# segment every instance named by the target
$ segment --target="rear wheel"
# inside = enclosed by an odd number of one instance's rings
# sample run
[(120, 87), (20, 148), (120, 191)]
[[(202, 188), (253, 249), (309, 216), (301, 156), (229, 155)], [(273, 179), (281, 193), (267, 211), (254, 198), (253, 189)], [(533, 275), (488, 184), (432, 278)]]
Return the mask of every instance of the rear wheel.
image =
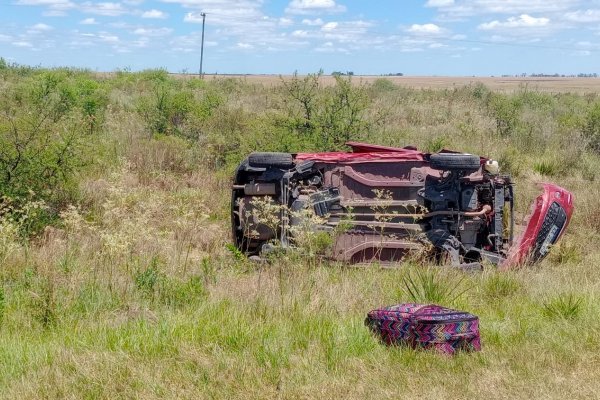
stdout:
[(294, 166), (292, 155), (288, 153), (272, 152), (254, 152), (249, 155), (248, 160), (250, 167), (265, 168), (272, 167), (286, 169), (290, 169)]
[(461, 170), (474, 172), (480, 168), (480, 158), (477, 156), (469, 154), (443, 153), (439, 153), (430, 155), (430, 166), (435, 170), (454, 171)]

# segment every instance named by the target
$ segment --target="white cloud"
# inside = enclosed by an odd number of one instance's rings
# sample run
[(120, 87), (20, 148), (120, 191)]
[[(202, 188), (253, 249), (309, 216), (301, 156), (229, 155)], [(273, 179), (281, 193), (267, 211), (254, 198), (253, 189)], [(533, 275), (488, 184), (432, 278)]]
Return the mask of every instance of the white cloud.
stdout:
[(319, 46), (314, 49), (316, 52), (329, 53), (340, 53), (349, 54), (350, 52), (347, 48), (343, 47), (337, 45), (332, 42), (326, 42)]
[(438, 35), (443, 33), (444, 31), (442, 28), (435, 24), (431, 23), (425, 24), (412, 24), (409, 28), (405, 30), (409, 33), (417, 35)]
[(253, 45), (248, 43), (238, 42), (236, 46), (241, 49), (247, 50), (255, 48), (254, 47)]
[(166, 19), (168, 16), (168, 14), (162, 11), (154, 9), (152, 9), (142, 13), (141, 16), (142, 18), (151, 19)]
[(327, 12), (343, 12), (347, 10), (345, 6), (336, 4), (335, 0), (292, 0), (289, 4), (285, 11), (289, 13), (296, 14), (307, 14)]
[(135, 29), (132, 33), (136, 35), (143, 36), (154, 36), (154, 37), (170, 35), (168, 34), (172, 33), (173, 29), (164, 27), (162, 28), (139, 28)]
[(12, 38), (12, 37), (7, 35), (1, 34), (0, 35), (0, 42), (6, 42), (11, 40)]
[(79, 24), (86, 25), (95, 25), (99, 23), (93, 18), (85, 18), (85, 19), (80, 21)]
[(106, 32), (102, 32), (97, 35), (92, 35), (97, 37), (100, 41), (110, 43), (119, 43), (120, 41), (119, 37), (116, 35)]
[(53, 29), (52, 27), (46, 24), (42, 23), (38, 23), (30, 27), (30, 30), (33, 31), (39, 32), (44, 31), (49, 31)]
[(304, 19), (302, 20), (302, 24), (310, 26), (320, 26), (324, 24), (323, 20), (321, 18), (317, 18), (313, 20), (308, 19)]
[(427, 7), (445, 7), (449, 6), (454, 5), (454, 0), (428, 0), (426, 4), (424, 5)]
[[(219, 37), (221, 42), (234, 43), (230, 50), (244, 50), (244, 48), (234, 44), (236, 43), (249, 44), (263, 51), (288, 50), (300, 48), (308, 45), (305, 39), (301, 39), (286, 32), (281, 28), (293, 25), (295, 21), (289, 16), (282, 16), (274, 17), (264, 14), (262, 8), (263, 0), (205, 0), (200, 10), (190, 10), (184, 17), (184, 22), (202, 24), (201, 11), (206, 13), (206, 21), (211, 28), (207, 33), (207, 39)], [(178, 3), (190, 8), (197, 8), (200, 3), (194, 0), (162, 0), (164, 1)], [(188, 45), (177, 45), (178, 51), (187, 51)], [(222, 49), (228, 48), (222, 45)]]
[(69, 0), (17, 0), (15, 4), (19, 5), (32, 6), (39, 6), (62, 7), (67, 7), (65, 6), (71, 7), (75, 5)]
[(407, 53), (412, 53), (421, 52), (425, 51), (421, 48), (417, 47), (403, 47), (399, 50), (402, 52)]
[(66, 11), (62, 10), (47, 10), (43, 12), (42, 15), (46, 17), (60, 17), (67, 16), (68, 14)]
[(79, 8), (82, 12), (87, 13), (106, 16), (120, 16), (129, 12), (121, 3), (107, 2), (103, 2), (97, 3), (88, 1), (81, 4)]
[(566, 13), (565, 16), (566, 19), (573, 22), (584, 23), (600, 22), (600, 9), (589, 9), (584, 11), (583, 10), (579, 10), (572, 12)]
[(441, 13), (442, 18), (448, 19), (457, 18), (461, 18), (478, 15), (491, 14), (523, 14), (546, 13), (556, 13), (568, 11), (581, 2), (580, 0), (480, 0), (457, 0), (453, 1), (439, 0), (431, 0), (427, 3), (432, 7), (437, 7)]
[(339, 25), (339, 23), (337, 22), (329, 22), (325, 24), (321, 27), (322, 32), (323, 31), (330, 32), (336, 29)]
[(306, 38), (310, 36), (311, 36), (309, 32), (305, 30), (294, 30), (291, 35), (295, 37), (302, 38)]
[(550, 24), (550, 19), (543, 17), (538, 18), (530, 16), (526, 14), (523, 14), (518, 17), (511, 17), (504, 21), (500, 21), (496, 20), (489, 22), (480, 24), (477, 29), (484, 30), (496, 30), (501, 29), (524, 28), (536, 28), (545, 27)]
[(25, 41), (15, 41), (17, 42), (12, 42), (12, 45), (16, 47), (31, 48), (33, 47), (32, 43)]

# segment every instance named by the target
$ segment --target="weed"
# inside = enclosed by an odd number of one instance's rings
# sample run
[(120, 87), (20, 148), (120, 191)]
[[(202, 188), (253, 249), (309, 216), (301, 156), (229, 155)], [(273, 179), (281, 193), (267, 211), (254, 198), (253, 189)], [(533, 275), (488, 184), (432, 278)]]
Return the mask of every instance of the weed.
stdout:
[(5, 290), (3, 285), (0, 285), (0, 327), (2, 327), (3, 320), (4, 320), (6, 305), (6, 297)]
[(49, 278), (42, 278), (37, 285), (36, 291), (30, 291), (31, 299), (31, 309), (33, 318), (40, 323), (43, 328), (47, 329), (54, 326), (57, 322), (57, 309), (55, 287), (54, 283)]
[(499, 299), (511, 296), (518, 292), (522, 286), (518, 280), (513, 275), (508, 272), (492, 272), (483, 283), (484, 294), (489, 298), (494, 299)]
[(553, 159), (548, 158), (546, 159), (542, 159), (535, 162), (533, 166), (533, 170), (544, 176), (555, 176), (559, 175), (562, 171), (562, 165), (558, 161)]
[(582, 259), (581, 247), (579, 243), (570, 241), (568, 237), (563, 237), (557, 245), (553, 246), (552, 251), (549, 256), (551, 260), (559, 264), (574, 263), (579, 263)]
[(134, 278), (135, 284), (137, 289), (146, 295), (152, 297), (156, 291), (161, 276), (159, 271), (159, 267), (162, 262), (157, 256), (153, 256), (151, 260), (150, 264), (145, 270), (136, 272)]
[(449, 304), (455, 301), (468, 291), (471, 287), (465, 287), (464, 282), (464, 277), (456, 278), (443, 273), (438, 269), (432, 268), (428, 269), (422, 268), (417, 268), (408, 271), (402, 279), (402, 290), (407, 297), (412, 301), (418, 303), (428, 303)]
[(576, 319), (581, 313), (583, 309), (583, 299), (579, 296), (572, 294), (560, 294), (545, 301), (543, 305), (543, 313), (547, 316), (553, 318), (560, 318), (569, 320)]
[(230, 252), (234, 259), (238, 262), (244, 261), (246, 258), (243, 252), (237, 248), (238, 247), (231, 243), (227, 243), (225, 246), (226, 250)]
[(424, 150), (431, 153), (436, 153), (443, 149), (447, 148), (449, 144), (448, 140), (446, 137), (440, 136), (439, 137), (435, 137), (428, 140), (424, 146)]
[(216, 283), (216, 270), (214, 266), (214, 265), (209, 258), (203, 258), (201, 262), (201, 269), (203, 277), (204, 284), (207, 285), (211, 283)]

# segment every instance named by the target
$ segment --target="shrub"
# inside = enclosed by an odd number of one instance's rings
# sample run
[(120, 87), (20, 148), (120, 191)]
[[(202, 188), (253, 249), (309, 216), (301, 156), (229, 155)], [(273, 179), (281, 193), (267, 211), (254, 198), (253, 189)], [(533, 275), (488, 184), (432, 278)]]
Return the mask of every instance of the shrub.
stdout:
[(196, 97), (195, 92), (188, 88), (183, 87), (180, 83), (161, 75), (152, 79), (151, 95), (143, 96), (138, 100), (137, 110), (144, 120), (147, 129), (150, 134), (174, 135), (196, 140), (201, 134), (198, 123), (207, 119), (218, 106), (222, 104), (223, 100), (216, 92), (207, 91), (203, 92), (203, 96), (199, 101)]
[(520, 114), (522, 107), (522, 103), (518, 97), (511, 97), (495, 93), (490, 97), (489, 104), (489, 109), (496, 122), (496, 130), (499, 135), (504, 136), (509, 136), (515, 132), (519, 122)]
[(375, 80), (371, 86), (371, 90), (376, 94), (381, 94), (383, 93), (397, 91), (398, 87), (394, 82), (389, 79), (385, 78), (379, 78)]
[(68, 71), (52, 71), (41, 73), (23, 80), (2, 93), (0, 97), (0, 147), (0, 193), (4, 196), (4, 200), (0, 201), (0, 209), (4, 212), (16, 212), (30, 202), (45, 201), (50, 207), (47, 213), (39, 213), (40, 224), (29, 221), (30, 233), (38, 229), (56, 214), (56, 210), (76, 195), (74, 174), (84, 165), (85, 150), (94, 140), (85, 134), (91, 132), (98, 128), (106, 103), (97, 85)]
[(589, 110), (586, 116), (586, 120), (584, 128), (584, 134), (589, 142), (589, 146), (592, 150), (596, 152), (600, 152), (600, 102), (596, 102)]
[(329, 91), (329, 96), (326, 97), (323, 112), (320, 116), (320, 138), (324, 146), (321, 150), (342, 150), (347, 141), (358, 138), (369, 130), (369, 124), (363, 115), (367, 109), (370, 103), (365, 87), (361, 85), (357, 86), (353, 85), (351, 81), (351, 77), (345, 78), (341, 76), (335, 76), (336, 86)]
[(87, 78), (78, 78), (75, 83), (75, 93), (77, 97), (77, 102), (81, 108), (88, 134), (97, 133), (104, 122), (104, 118), (105, 110), (108, 104), (108, 97), (107, 95), (98, 82)]
[(370, 126), (365, 117), (365, 113), (370, 103), (366, 87), (362, 85), (357, 86), (352, 84), (351, 77), (346, 77), (334, 75), (335, 85), (330, 88), (321, 88), (319, 81), (322, 71), (317, 74), (310, 74), (300, 79), (296, 73), (290, 81), (283, 81), (284, 104), (288, 114), (284, 124), (288, 129), (288, 134), (292, 136), (300, 136), (306, 138), (312, 149), (322, 151), (343, 149), (346, 141), (360, 137), (368, 131)]

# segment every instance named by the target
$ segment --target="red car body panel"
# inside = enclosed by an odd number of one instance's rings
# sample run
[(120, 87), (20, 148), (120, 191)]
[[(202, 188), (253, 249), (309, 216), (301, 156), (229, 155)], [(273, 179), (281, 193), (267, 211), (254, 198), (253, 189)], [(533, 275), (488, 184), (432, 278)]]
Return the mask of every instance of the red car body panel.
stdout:
[[(532, 209), (526, 229), (512, 249), (502, 267), (507, 268), (514, 267), (532, 261), (536, 261), (536, 259), (545, 256), (548, 251), (548, 247), (556, 242), (563, 234), (570, 221), (574, 208), (573, 204), (574, 196), (568, 191), (556, 185), (548, 183), (542, 183), (543, 193), (537, 197), (532, 206)], [(566, 221), (561, 221), (560, 228), (549, 218), (554, 203), (560, 206), (560, 208), (554, 207), (555, 209), (564, 210), (564, 216), (561, 218), (566, 218)], [(543, 238), (543, 242), (538, 242)], [(537, 252), (541, 254), (534, 254)]]
[(295, 155), (295, 159), (301, 161), (311, 161), (329, 163), (336, 163), (341, 162), (345, 163), (362, 162), (376, 162), (381, 161), (385, 162), (402, 161), (423, 161), (427, 154), (414, 149), (389, 147), (356, 142), (349, 142), (346, 144), (352, 148), (352, 152), (330, 152), (308, 153), (299, 153)]
[(349, 163), (372, 162), (383, 162), (406, 161), (424, 161), (424, 156), (421, 152), (384, 152), (378, 153), (374, 152), (364, 153), (328, 152), (322, 153), (298, 153), (295, 158), (296, 160), (303, 161), (313, 161), (325, 163)]

